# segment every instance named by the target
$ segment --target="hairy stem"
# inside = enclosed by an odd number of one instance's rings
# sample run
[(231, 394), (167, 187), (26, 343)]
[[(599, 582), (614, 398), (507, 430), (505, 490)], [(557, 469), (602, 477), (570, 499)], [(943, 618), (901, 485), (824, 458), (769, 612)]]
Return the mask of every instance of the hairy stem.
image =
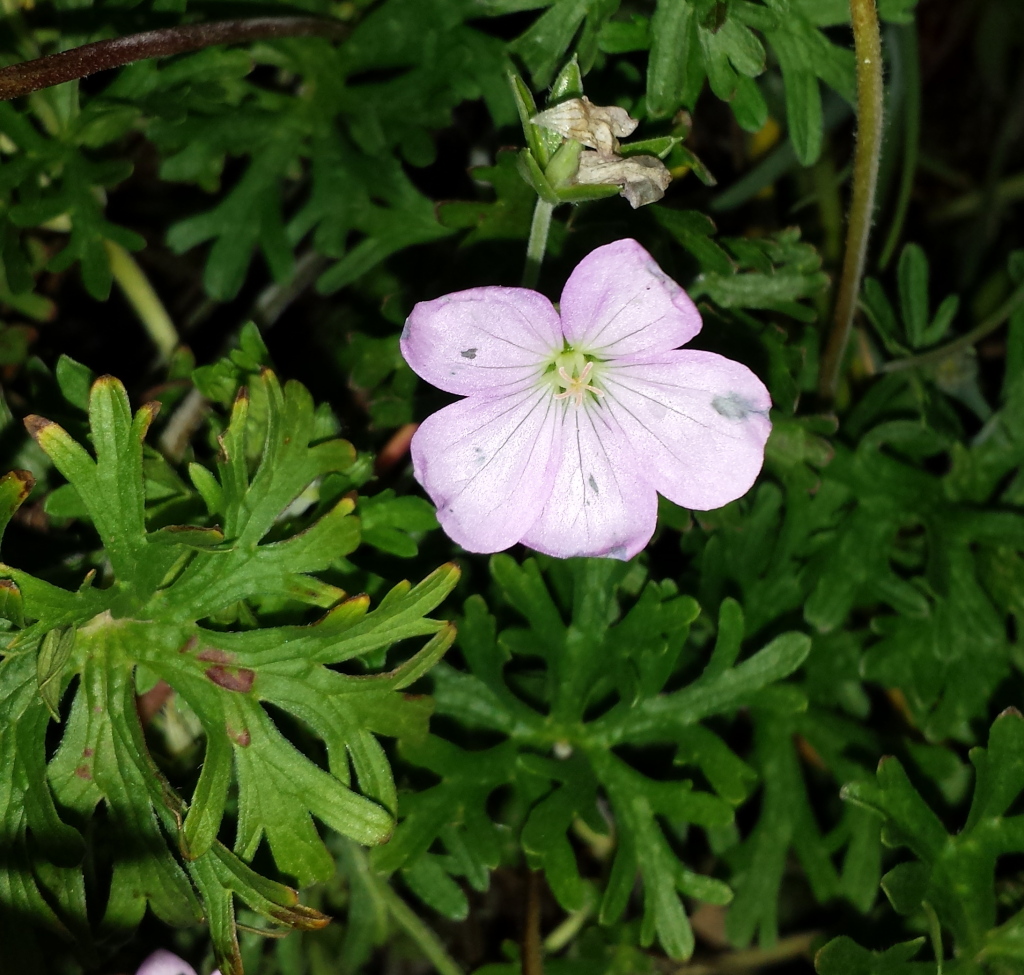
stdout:
[(533, 215), (522, 282), (523, 287), (530, 288), (535, 288), (538, 282), (540, 269), (545, 255), (554, 205), (538, 197)]
[(145, 330), (158, 350), (161, 361), (167, 361), (179, 343), (179, 337), (172, 320), (154, 289), (138, 264), (127, 250), (120, 245), (108, 240), (105, 244), (113, 277), (133, 308)]
[(316, 35), (338, 40), (348, 32), (347, 26), (335, 20), (307, 17), (237, 19), (159, 29), (92, 43), (32, 60), (0, 68), (0, 100), (7, 100), (62, 83), (82, 78), (99, 71), (120, 67), (134, 61), (183, 53), (212, 46), (286, 37)]
[(849, 338), (864, 270), (868, 241), (872, 220), (882, 138), (883, 112), (883, 78), (879, 24), (874, 0), (850, 0), (857, 66), (858, 112), (858, 129), (853, 175), (853, 192), (847, 232), (846, 249), (833, 323), (823, 358), (819, 380), (819, 392), (824, 399), (831, 400), (835, 395), (844, 354)]

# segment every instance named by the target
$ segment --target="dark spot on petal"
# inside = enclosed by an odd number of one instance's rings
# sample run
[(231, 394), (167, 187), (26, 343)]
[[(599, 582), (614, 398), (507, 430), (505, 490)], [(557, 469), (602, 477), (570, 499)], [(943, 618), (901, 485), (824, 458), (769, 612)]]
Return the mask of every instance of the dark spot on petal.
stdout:
[(204, 674), (214, 683), (230, 691), (242, 693), (247, 693), (252, 687), (255, 677), (254, 671), (243, 668), (236, 670), (229, 670), (220, 666), (215, 666), (207, 669)]
[(588, 484), (595, 494), (599, 494), (598, 486), (595, 479), (592, 474), (588, 476)]
[(75, 770), (74, 774), (78, 777), (85, 780), (91, 780), (92, 776), (91, 771), (87, 765), (80, 765)]
[(472, 360), (476, 358), (477, 352), (477, 348), (471, 348), (461, 351), (460, 355), (464, 358)]
[(201, 661), (222, 664), (229, 664), (235, 659), (233, 655), (225, 651), (213, 648), (209, 648), (202, 651), (197, 655), (197, 659)]
[(753, 410), (751, 405), (739, 393), (731, 392), (725, 395), (715, 396), (712, 400), (712, 408), (719, 414), (727, 419), (737, 421), (745, 419)]

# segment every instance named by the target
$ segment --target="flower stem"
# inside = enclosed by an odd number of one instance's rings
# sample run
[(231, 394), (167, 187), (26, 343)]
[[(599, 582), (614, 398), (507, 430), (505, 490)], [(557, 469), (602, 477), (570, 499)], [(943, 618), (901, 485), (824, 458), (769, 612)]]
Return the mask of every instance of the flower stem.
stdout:
[(154, 289), (136, 261), (124, 247), (107, 239), (104, 243), (108, 256), (112, 275), (136, 313), (142, 325), (159, 352), (161, 361), (167, 361), (179, 343), (179, 337), (172, 320)]
[(0, 100), (6, 100), (143, 59), (172, 55), (214, 46), (285, 37), (314, 35), (337, 39), (347, 34), (347, 26), (335, 20), (309, 17), (266, 17), (229, 20), (159, 29), (92, 43), (61, 52), (0, 68)]
[(883, 78), (879, 24), (874, 0), (850, 0), (857, 69), (858, 109), (858, 129), (853, 175), (853, 193), (848, 225), (845, 255), (832, 329), (824, 353), (819, 380), (819, 394), (829, 401), (834, 398), (844, 355), (851, 329), (864, 269), (869, 236), (872, 220), (882, 138), (883, 112)]
[(536, 203), (532, 220), (522, 281), (523, 288), (535, 288), (538, 282), (540, 269), (545, 255), (554, 205), (538, 197)]

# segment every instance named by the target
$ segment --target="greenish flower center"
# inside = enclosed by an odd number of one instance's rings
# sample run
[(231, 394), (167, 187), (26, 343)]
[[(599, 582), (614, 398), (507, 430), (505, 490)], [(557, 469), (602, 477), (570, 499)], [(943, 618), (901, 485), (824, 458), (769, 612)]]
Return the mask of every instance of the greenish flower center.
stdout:
[(604, 392), (594, 383), (600, 371), (600, 361), (577, 350), (567, 348), (553, 359), (545, 372), (545, 377), (551, 381), (556, 400), (572, 399), (576, 406), (581, 406), (587, 395), (596, 400), (604, 396)]

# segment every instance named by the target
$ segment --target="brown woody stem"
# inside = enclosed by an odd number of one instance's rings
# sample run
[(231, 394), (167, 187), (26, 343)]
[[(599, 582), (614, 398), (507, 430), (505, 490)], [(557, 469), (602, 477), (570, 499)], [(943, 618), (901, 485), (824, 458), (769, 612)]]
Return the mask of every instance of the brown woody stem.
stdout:
[(321, 36), (338, 40), (348, 32), (347, 26), (337, 21), (322, 18), (300, 17), (238, 19), (158, 29), (88, 44), (63, 52), (0, 68), (0, 100), (7, 100), (139, 60), (178, 54), (213, 46), (296, 36)]

